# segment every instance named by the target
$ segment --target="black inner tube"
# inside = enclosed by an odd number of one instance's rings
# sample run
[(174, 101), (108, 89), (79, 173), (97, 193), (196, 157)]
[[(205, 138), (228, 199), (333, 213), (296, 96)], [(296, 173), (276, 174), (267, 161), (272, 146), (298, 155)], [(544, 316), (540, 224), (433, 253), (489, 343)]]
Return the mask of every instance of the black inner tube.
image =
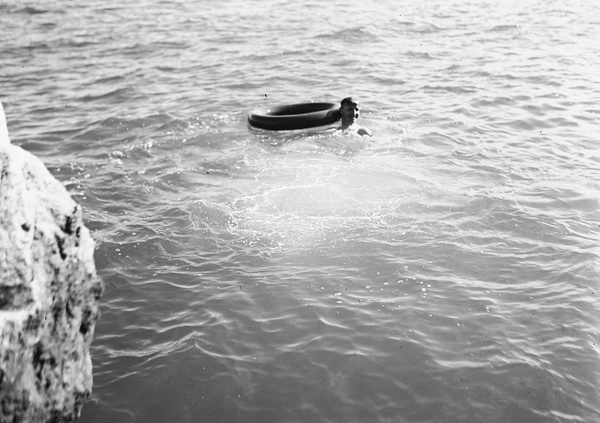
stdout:
[(253, 127), (270, 130), (289, 130), (310, 128), (320, 126), (331, 124), (341, 119), (338, 104), (321, 102), (319, 103), (304, 103), (276, 106), (264, 109), (257, 109), (252, 111), (248, 116), (248, 123)]

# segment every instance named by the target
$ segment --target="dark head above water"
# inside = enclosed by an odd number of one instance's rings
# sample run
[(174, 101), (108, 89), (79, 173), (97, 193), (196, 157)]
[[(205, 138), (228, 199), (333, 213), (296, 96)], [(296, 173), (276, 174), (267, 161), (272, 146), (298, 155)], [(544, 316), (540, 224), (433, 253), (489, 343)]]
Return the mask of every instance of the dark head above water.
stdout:
[(362, 136), (363, 135), (372, 136), (372, 132), (368, 128), (360, 126), (356, 123), (360, 114), (360, 102), (354, 97), (346, 97), (341, 101), (339, 110), (342, 122), (339, 129), (343, 131), (350, 131), (355, 132)]

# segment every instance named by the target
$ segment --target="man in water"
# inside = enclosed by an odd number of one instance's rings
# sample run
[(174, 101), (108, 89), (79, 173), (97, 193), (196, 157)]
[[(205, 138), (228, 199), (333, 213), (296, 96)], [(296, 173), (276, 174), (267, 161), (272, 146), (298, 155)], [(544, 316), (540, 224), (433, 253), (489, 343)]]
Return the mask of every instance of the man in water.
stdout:
[(343, 131), (350, 131), (358, 134), (362, 136), (367, 135), (372, 137), (372, 132), (366, 127), (359, 126), (356, 122), (360, 114), (360, 106), (358, 100), (352, 97), (346, 97), (341, 102), (341, 106), (339, 109), (341, 116), (341, 126), (339, 129)]

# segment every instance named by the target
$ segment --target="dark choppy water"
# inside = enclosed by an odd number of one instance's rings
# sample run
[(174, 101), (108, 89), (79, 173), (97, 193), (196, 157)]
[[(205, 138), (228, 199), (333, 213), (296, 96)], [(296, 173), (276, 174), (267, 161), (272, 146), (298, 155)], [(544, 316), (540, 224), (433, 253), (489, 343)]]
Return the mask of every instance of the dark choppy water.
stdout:
[[(591, 1), (394, 1), (330, 2), (144, 0), (39, 2), (0, 2), (0, 100), (4, 103), (13, 142), (38, 155), (84, 208), (87, 224), (97, 242), (97, 269), (107, 285), (92, 351), (95, 369), (95, 392), (84, 408), (81, 422), (600, 422), (599, 290), (600, 160), (597, 124), (600, 113), (600, 7)], [(258, 106), (314, 100), (336, 101), (352, 93), (363, 101), (363, 121), (376, 135), (369, 140), (320, 131), (270, 133), (248, 129), (246, 112)]]

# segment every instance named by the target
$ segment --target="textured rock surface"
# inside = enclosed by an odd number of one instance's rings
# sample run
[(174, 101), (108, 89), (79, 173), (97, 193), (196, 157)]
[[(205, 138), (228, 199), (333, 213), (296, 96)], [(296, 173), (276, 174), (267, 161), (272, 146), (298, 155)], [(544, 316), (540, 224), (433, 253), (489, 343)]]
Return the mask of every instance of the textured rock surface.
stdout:
[(82, 222), (81, 209), (59, 182), (53, 178), (39, 159), (18, 147), (10, 144), (4, 121), (4, 113), (0, 104), (0, 422), (54, 422), (73, 421), (79, 414), (84, 400), (92, 391), (92, 367), (89, 349), (98, 315), (98, 301), (102, 291), (101, 281), (97, 278), (93, 258), (94, 243)]

